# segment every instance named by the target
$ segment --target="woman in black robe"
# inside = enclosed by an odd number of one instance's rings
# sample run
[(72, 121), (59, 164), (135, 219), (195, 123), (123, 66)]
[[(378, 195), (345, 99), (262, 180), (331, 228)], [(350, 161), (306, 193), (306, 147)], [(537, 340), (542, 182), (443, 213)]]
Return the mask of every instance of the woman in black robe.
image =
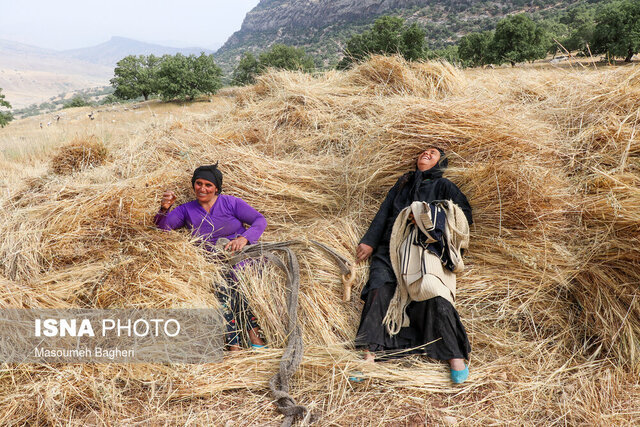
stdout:
[(451, 367), (451, 377), (454, 382), (463, 382), (468, 375), (468, 369), (464, 362), (470, 351), (468, 337), (457, 312), (451, 303), (442, 297), (436, 297), (420, 302), (412, 301), (407, 308), (411, 326), (402, 328), (397, 335), (390, 336), (382, 322), (394, 293), (397, 283), (390, 259), (389, 244), (393, 224), (400, 212), (414, 201), (432, 202), (438, 200), (451, 200), (462, 209), (470, 226), (472, 222), (471, 208), (466, 197), (455, 184), (442, 176), (448, 163), (443, 150), (431, 146), (419, 155), (416, 164), (416, 170), (403, 175), (390, 190), (357, 249), (356, 255), (359, 263), (371, 257), (369, 280), (362, 291), (361, 297), (365, 302), (356, 339), (356, 346), (365, 350), (365, 360), (374, 361), (375, 355), (402, 354), (424, 354), (435, 359), (448, 361)]

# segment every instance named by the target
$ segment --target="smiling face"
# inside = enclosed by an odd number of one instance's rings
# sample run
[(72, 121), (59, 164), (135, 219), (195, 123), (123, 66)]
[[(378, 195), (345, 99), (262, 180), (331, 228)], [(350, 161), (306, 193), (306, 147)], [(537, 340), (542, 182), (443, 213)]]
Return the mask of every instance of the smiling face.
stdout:
[(439, 150), (433, 147), (430, 147), (425, 150), (419, 154), (417, 161), (417, 166), (420, 171), (424, 171), (428, 170), (432, 168), (440, 161), (441, 155)]
[(214, 183), (204, 179), (199, 178), (194, 181), (194, 189), (197, 201), (202, 205), (206, 205), (210, 203), (214, 200), (216, 196), (218, 191)]

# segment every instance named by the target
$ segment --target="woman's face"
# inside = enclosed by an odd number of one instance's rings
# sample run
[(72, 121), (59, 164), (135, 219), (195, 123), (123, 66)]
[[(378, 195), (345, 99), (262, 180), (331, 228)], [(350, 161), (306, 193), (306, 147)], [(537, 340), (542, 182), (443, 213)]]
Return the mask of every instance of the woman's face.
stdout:
[(431, 147), (419, 154), (417, 161), (417, 166), (420, 171), (425, 171), (430, 169), (436, 165), (439, 161), (441, 157), (440, 151), (435, 148)]
[(200, 204), (206, 204), (211, 202), (215, 198), (217, 191), (216, 185), (209, 181), (204, 179), (199, 178), (194, 181), (194, 189), (196, 198)]

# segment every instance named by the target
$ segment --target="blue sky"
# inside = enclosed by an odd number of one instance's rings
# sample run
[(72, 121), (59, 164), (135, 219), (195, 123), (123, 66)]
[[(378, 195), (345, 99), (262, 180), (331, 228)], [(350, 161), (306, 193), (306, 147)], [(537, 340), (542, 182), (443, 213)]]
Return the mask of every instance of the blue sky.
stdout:
[(83, 0), (0, 0), (0, 38), (46, 48), (60, 50), (91, 46), (104, 42), (114, 36), (121, 36), (143, 41), (179, 47), (194, 46), (208, 48), (220, 47), (229, 36), (239, 29), (246, 13), (258, 4), (259, 0), (154, 0), (105, 0), (99, 1)]

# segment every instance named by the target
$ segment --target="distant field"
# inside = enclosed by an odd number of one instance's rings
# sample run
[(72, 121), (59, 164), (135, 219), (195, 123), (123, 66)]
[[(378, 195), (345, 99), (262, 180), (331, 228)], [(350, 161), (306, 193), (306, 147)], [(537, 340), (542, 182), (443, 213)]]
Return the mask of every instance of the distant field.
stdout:
[[(189, 117), (199, 116), (213, 107), (217, 108), (229, 104), (225, 97), (216, 97), (217, 103), (198, 102), (185, 105), (153, 101), (146, 103), (138, 104), (135, 108), (131, 105), (107, 106), (65, 109), (55, 113), (30, 117), (13, 121), (10, 125), (0, 130), (0, 163), (3, 167), (0, 171), (0, 188), (6, 188), (9, 183), (14, 183), (26, 177), (45, 171), (52, 151), (71, 140), (76, 136), (93, 134), (107, 141), (125, 140), (139, 134), (148, 126), (153, 123), (164, 126), (177, 120), (183, 120)], [(87, 115), (93, 111), (95, 117), (93, 121)], [(56, 121), (58, 114), (62, 119)]]
[(88, 75), (72, 74), (65, 74), (56, 72), (19, 70), (3, 68), (0, 68), (0, 87), (3, 88), (3, 93), (9, 101), (14, 109), (22, 108), (33, 104), (39, 104), (48, 100), (62, 93), (69, 92), (94, 87), (108, 85), (110, 76), (106, 71), (103, 77), (97, 77)]

